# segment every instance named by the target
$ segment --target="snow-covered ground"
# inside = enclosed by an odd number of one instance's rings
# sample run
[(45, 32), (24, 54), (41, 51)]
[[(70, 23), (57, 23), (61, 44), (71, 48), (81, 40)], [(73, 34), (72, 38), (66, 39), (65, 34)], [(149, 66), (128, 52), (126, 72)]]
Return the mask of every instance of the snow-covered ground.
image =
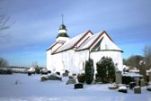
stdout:
[[(134, 93), (131, 89), (130, 91), (129, 89), (127, 94), (118, 92), (119, 91), (113, 90), (109, 90), (108, 87), (110, 85), (106, 84), (86, 85), (84, 85), (84, 89), (79, 89), (77, 90), (73, 89), (73, 85), (65, 85), (67, 78), (64, 78), (63, 81), (51, 81), (41, 82), (40, 79), (40, 75), (35, 75), (29, 76), (26, 74), (14, 74), (12, 75), (0, 75), (0, 101), (151, 101), (151, 92), (147, 91), (144, 87), (142, 90), (142, 93), (140, 94), (134, 94)], [(17, 84), (16, 86), (16, 81), (18, 81)]]

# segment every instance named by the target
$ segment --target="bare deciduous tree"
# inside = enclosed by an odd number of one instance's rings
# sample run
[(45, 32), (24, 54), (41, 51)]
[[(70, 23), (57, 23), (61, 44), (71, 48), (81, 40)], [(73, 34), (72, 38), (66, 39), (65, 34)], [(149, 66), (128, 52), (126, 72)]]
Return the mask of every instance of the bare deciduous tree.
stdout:
[(8, 27), (7, 23), (9, 19), (10, 18), (4, 15), (0, 15), (0, 31), (2, 31), (9, 28), (9, 25)]
[[(2, 38), (7, 35), (3, 33), (5, 32), (2, 32), (10, 27), (9, 26), (8, 22), (10, 18), (10, 17), (7, 16), (4, 12), (5, 12), (3, 8), (1, 6), (1, 5), (0, 4), (0, 34), (0, 38)], [(1, 4), (2, 4), (3, 4), (3, 0), (0, 0), (0, 3)]]
[(144, 57), (139, 55), (134, 55), (130, 56), (127, 60), (124, 61), (125, 65), (131, 66), (129, 67), (131, 68), (135, 68), (133, 67), (139, 68), (140, 66), (139, 62), (144, 59)]

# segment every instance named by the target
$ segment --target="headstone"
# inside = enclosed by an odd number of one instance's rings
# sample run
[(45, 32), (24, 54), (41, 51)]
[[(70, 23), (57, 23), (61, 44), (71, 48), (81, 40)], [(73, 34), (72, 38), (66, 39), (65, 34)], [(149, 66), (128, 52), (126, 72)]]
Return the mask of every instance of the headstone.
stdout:
[(137, 94), (141, 94), (141, 87), (140, 86), (136, 86), (135, 88), (134, 86), (134, 93)]
[(74, 84), (74, 89), (82, 89), (83, 88), (83, 84), (79, 83), (78, 84)]
[(122, 82), (122, 78), (121, 71), (117, 71), (116, 74), (116, 84), (121, 84)]

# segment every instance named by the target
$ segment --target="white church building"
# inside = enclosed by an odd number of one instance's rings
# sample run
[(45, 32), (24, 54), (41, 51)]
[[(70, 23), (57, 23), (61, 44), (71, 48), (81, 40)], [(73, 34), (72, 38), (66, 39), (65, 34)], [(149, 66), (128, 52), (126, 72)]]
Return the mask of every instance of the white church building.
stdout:
[(85, 32), (78, 34), (75, 37), (71, 38), (68, 36), (66, 26), (62, 23), (59, 29), (58, 35), (55, 42), (47, 49), (47, 69), (50, 70), (52, 71), (50, 72), (57, 72), (64, 73), (66, 69), (67, 70), (71, 73), (74, 74), (83, 73), (84, 71), (85, 64), (86, 60), (91, 59), (92, 59), (94, 63), (94, 68), (96, 74), (96, 63), (103, 57), (111, 57), (117, 69), (121, 71), (123, 70), (123, 66), (122, 49), (121, 49), (117, 46), (109, 35), (105, 31), (101, 32), (95, 34), (89, 30)]

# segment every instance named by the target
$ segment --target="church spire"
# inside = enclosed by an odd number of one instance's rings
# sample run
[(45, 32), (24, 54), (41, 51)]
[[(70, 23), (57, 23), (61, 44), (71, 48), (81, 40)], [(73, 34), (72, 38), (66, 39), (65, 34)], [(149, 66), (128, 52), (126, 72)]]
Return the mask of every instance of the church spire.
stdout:
[(65, 25), (64, 24), (64, 15), (63, 14), (61, 15), (62, 23), (59, 28), (58, 33), (57, 40), (61, 38), (61, 39), (64, 38), (69, 38), (68, 34), (67, 33), (67, 29)]
[(57, 38), (60, 37), (69, 37), (67, 33), (67, 30), (65, 25), (64, 24), (63, 14), (62, 16), (61, 14), (62, 18), (62, 24), (60, 25)]
[(63, 20), (64, 15), (63, 14), (61, 15), (62, 19), (62, 24), (64, 24), (64, 18)]

